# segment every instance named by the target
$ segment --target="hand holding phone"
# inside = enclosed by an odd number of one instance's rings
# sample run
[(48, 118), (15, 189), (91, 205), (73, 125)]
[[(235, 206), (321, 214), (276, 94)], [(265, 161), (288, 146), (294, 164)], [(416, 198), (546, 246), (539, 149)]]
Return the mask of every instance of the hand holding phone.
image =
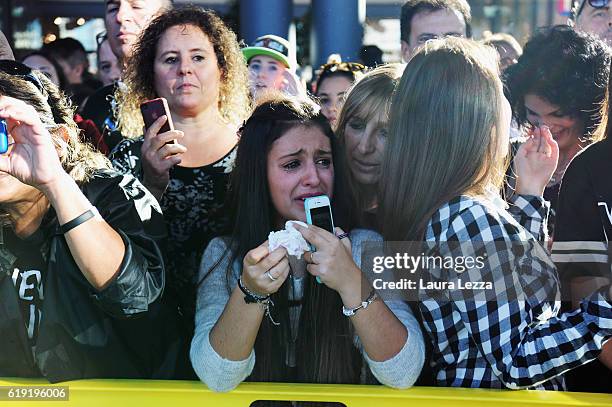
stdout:
[(5, 154), (8, 150), (8, 131), (6, 122), (4, 119), (0, 119), (0, 154)]
[[(310, 229), (306, 230), (298, 225), (296, 227), (308, 242), (314, 242), (318, 242), (318, 250), (311, 244), (311, 253), (305, 253), (304, 257), (309, 265), (307, 270), (316, 276), (316, 282), (324, 283), (330, 288), (341, 294), (350, 291), (348, 287), (355, 287), (354, 281), (360, 281), (361, 275), (352, 258), (350, 241), (339, 238), (334, 238), (318, 230)], [(329, 196), (322, 195), (305, 199), (304, 204), (307, 223), (325, 230), (336, 237)]]
[[(143, 183), (154, 195), (157, 199), (161, 199), (170, 179), (169, 170), (181, 162), (181, 156), (188, 150), (176, 141), (184, 136), (183, 132), (174, 128), (167, 102), (164, 98), (157, 98), (141, 104), (141, 111), (146, 128), (141, 149), (142, 155)], [(167, 117), (165, 123), (159, 118), (163, 116)]]
[(305, 198), (304, 205), (307, 223), (314, 225), (326, 230), (334, 235), (334, 225), (329, 196), (323, 195), (307, 198)]
[(174, 130), (173, 124), (167, 101), (165, 98), (157, 98), (145, 102), (140, 105), (141, 112), (145, 126), (147, 129), (160, 117), (166, 115), (167, 120), (158, 133), (162, 133)]
[[(319, 196), (312, 197), (304, 199), (304, 205), (307, 223), (321, 228), (333, 234), (334, 234), (334, 226), (330, 201), (328, 195), (321, 195)], [(312, 252), (316, 252), (316, 248), (311, 243), (310, 247)]]

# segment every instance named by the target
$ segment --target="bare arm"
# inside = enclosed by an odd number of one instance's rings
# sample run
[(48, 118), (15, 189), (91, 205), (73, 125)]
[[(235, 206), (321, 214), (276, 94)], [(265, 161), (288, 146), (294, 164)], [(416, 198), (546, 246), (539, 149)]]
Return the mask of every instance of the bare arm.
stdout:
[[(118, 273), (125, 253), (125, 245), (119, 234), (107, 223), (102, 219), (97, 217), (84, 222), (66, 233), (65, 237), (72, 255), (80, 270), (93, 287), (98, 290), (105, 288)], [(91, 204), (71, 177), (65, 174), (52, 183), (45, 186), (44, 192), (57, 214), (59, 224), (62, 225), (77, 217), (90, 208)]]
[[(221, 357), (231, 360), (245, 360), (252, 351), (264, 313), (264, 309), (261, 304), (255, 303), (247, 304), (244, 299), (245, 295), (240, 288), (236, 286), (221, 316), (210, 333), (210, 341), (213, 348)], [(268, 241), (247, 253), (243, 262), (242, 281), (248, 290), (258, 295), (265, 296), (273, 293), (278, 290), (289, 274), (289, 267), (285, 248), (280, 248), (271, 253), (267, 250)], [(274, 278), (273, 282), (265, 273), (270, 273)]]
[[(306, 253), (305, 258), (310, 264), (306, 267), (309, 273), (320, 278), (322, 282), (339, 293), (346, 308), (355, 308), (365, 300), (362, 293), (362, 284), (370, 286), (368, 282), (362, 279), (362, 273), (353, 260), (351, 252), (351, 245), (348, 239), (340, 240), (329, 232), (312, 225), (307, 228), (298, 225), (294, 225), (309, 243), (313, 244), (318, 250), (314, 253)], [(375, 361), (383, 361), (391, 358), (398, 354), (408, 339), (407, 329), (382, 301), (375, 301), (365, 309), (360, 309), (354, 316), (350, 317), (363, 346), (369, 357)], [(333, 310), (330, 312), (343, 312), (340, 310)], [(343, 232), (337, 227), (338, 234)]]
[(263, 308), (258, 303), (248, 304), (244, 302), (244, 294), (237, 286), (233, 291), (227, 304), (221, 316), (213, 328), (210, 334), (210, 341), (212, 346), (219, 355), (226, 359), (233, 360), (243, 360), (247, 358), (253, 349), (255, 342), (264, 314)]
[[(390, 310), (382, 300), (379, 299), (370, 304), (367, 308), (358, 310), (350, 319), (362, 344), (369, 357), (375, 361), (385, 361), (397, 355), (408, 339), (408, 333), (406, 328)], [(362, 291), (361, 284), (370, 284), (364, 279), (362, 281), (360, 269), (356, 269), (355, 275), (351, 281), (352, 288), (348, 288), (345, 292), (341, 293), (342, 302), (346, 308), (353, 308), (359, 306), (361, 302), (365, 300), (361, 294)]]

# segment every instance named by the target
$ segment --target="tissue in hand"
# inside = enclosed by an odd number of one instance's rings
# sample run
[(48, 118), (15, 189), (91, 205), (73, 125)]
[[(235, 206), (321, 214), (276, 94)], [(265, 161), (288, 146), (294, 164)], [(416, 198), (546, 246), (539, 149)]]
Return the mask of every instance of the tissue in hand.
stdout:
[(304, 252), (309, 250), (310, 247), (301, 234), (293, 227), (292, 223), (296, 223), (306, 227), (305, 223), (298, 221), (287, 221), (285, 225), (285, 229), (275, 232), (270, 232), (268, 239), (270, 252), (271, 252), (281, 246), (285, 248), (289, 255), (295, 256), (299, 259)]

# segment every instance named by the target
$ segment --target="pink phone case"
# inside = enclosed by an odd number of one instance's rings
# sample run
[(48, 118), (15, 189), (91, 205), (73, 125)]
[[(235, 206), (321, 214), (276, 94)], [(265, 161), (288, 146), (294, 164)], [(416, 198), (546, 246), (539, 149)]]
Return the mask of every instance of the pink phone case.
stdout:
[(175, 129), (174, 128), (167, 102), (165, 98), (156, 98), (142, 103), (140, 107), (143, 118), (144, 123), (147, 130), (160, 116), (167, 115), (167, 121), (160, 130), (159, 133), (170, 131)]

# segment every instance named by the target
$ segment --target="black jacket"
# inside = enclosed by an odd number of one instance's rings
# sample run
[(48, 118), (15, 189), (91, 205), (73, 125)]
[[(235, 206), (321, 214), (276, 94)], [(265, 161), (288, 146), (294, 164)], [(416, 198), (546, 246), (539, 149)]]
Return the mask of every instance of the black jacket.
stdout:
[[(612, 281), (611, 255), (612, 247), (609, 242), (612, 237), (612, 138), (590, 145), (572, 160), (563, 178), (558, 202), (557, 223), (552, 250), (552, 255), (557, 267), (561, 281), (562, 299), (568, 299), (570, 294), (568, 288), (572, 279), (576, 277), (606, 277)], [(571, 371), (566, 374), (567, 389), (571, 391), (594, 392), (610, 392), (612, 380), (612, 372), (599, 361), (593, 362)], [(568, 302), (567, 309), (571, 309)]]
[(45, 377), (51, 382), (87, 378), (174, 378), (178, 352), (180, 347), (175, 306), (162, 297), (165, 282), (164, 267), (159, 244), (165, 233), (164, 223), (158, 203), (135, 178), (108, 171), (99, 173), (81, 189), (101, 215), (124, 239), (126, 250), (119, 274), (109, 286), (98, 293), (86, 280), (73, 259), (64, 236), (57, 233), (58, 224), (53, 208), (47, 214), (39, 231), (44, 237), (42, 254), (47, 266), (44, 283), (44, 300), (35, 351), (30, 347), (24, 322), (20, 311), (17, 293), (11, 277), (12, 265), (16, 258), (0, 243), (0, 376)]

